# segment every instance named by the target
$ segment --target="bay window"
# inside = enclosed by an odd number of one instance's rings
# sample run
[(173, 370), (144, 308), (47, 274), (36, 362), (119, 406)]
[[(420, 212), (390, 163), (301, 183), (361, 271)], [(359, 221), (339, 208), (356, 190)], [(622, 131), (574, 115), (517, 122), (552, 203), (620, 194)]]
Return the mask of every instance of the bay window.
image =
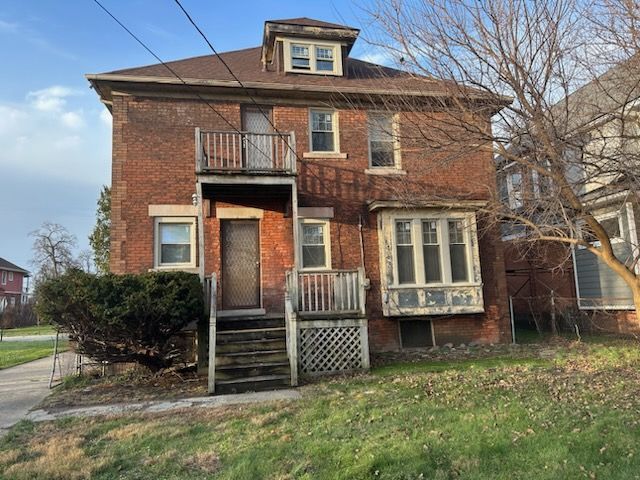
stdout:
[(471, 244), (471, 238), (475, 238), (475, 226), (472, 227), (472, 216), (462, 213), (447, 214), (443, 212), (427, 214), (423, 217), (416, 216), (412, 218), (401, 217), (393, 219), (393, 284), (400, 286), (411, 285), (437, 286), (475, 283), (472, 260), (477, 256), (476, 240)]

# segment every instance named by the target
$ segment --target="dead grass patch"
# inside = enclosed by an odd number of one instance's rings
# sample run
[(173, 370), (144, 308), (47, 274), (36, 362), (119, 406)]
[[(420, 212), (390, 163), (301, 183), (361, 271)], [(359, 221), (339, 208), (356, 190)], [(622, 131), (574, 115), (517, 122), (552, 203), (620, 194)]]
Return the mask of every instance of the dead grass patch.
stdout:
[(104, 438), (113, 441), (120, 441), (142, 436), (156, 428), (155, 422), (135, 422), (137, 423), (128, 424), (111, 430), (105, 434)]
[(30, 451), (35, 455), (31, 458), (14, 464), (4, 471), (6, 476), (18, 480), (25, 479), (32, 480), (36, 479), (59, 480), (79, 480), (90, 479), (93, 473), (106, 463), (106, 458), (97, 459), (87, 456), (82, 448), (83, 438), (68, 431), (65, 435), (49, 436), (43, 441), (40, 437), (38, 442), (30, 442)]
[(196, 470), (210, 474), (216, 473), (220, 468), (220, 460), (218, 455), (214, 452), (204, 451), (206, 452), (198, 452), (190, 456), (186, 457), (183, 461), (184, 466), (192, 470)]

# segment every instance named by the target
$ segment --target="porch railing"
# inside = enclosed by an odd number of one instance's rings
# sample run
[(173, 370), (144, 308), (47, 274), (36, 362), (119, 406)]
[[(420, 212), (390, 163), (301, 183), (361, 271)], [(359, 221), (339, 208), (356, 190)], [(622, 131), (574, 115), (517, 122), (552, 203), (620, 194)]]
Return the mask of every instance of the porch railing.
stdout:
[(282, 174), (296, 174), (295, 136), (293, 132), (283, 133), (260, 133), (224, 131), (202, 131), (196, 127), (196, 154), (198, 171), (203, 173), (212, 172)]
[(297, 280), (293, 286), (295, 292), (293, 296), (296, 310), (301, 314), (315, 315), (348, 314), (365, 314), (365, 278), (363, 269), (355, 269), (353, 270), (329, 270), (307, 271), (297, 273)]

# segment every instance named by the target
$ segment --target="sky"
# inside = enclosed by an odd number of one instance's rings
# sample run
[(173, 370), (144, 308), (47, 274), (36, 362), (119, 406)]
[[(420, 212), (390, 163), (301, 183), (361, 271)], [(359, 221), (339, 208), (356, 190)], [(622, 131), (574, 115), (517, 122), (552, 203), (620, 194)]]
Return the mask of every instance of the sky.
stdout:
[[(77, 237), (79, 250), (89, 249), (88, 236), (95, 222), (96, 201), (102, 184), (110, 184), (111, 148), (111, 116), (91, 89), (83, 75), (155, 63), (154, 59), (91, 0), (3, 0), (0, 4), (0, 257), (31, 270), (32, 240), (28, 235), (46, 221), (62, 224)], [(219, 52), (261, 45), (264, 20), (304, 16), (361, 28), (366, 33), (366, 0), (333, 0), (322, 2), (313, 0), (261, 1), (248, 0), (230, 1), (183, 0), (183, 4)], [(106, 7), (165, 61), (211, 53), (206, 44), (184, 17), (173, 0), (101, 0)], [(383, 53), (373, 50), (361, 39), (352, 52), (353, 56), (382, 63)]]

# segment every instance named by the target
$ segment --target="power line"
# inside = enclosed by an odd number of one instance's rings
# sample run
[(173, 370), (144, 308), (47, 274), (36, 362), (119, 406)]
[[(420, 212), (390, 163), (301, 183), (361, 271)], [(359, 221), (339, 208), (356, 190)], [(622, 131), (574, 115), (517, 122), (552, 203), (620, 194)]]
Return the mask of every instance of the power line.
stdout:
[[(194, 87), (187, 82), (172, 68), (165, 62), (149, 47), (137, 36), (128, 28), (113, 14), (98, 0), (92, 0), (139, 44), (161, 64), (166, 68), (179, 80), (194, 93), (202, 101), (213, 111), (229, 126), (238, 134), (242, 135), (242, 132), (233, 124), (220, 112), (214, 107), (203, 97), (199, 93)], [(248, 139), (246, 140), (254, 147), (259, 148)]]
[(264, 111), (262, 107), (254, 98), (248, 89), (233, 71), (224, 59), (217, 51), (205, 34), (181, 3), (180, 0), (174, 0), (188, 20), (197, 31), (207, 44), (211, 50), (233, 78), (245, 92), (253, 104), (267, 120), (273, 129), (286, 145), (289, 150), (293, 152), (297, 160), (300, 160), (296, 150), (293, 149), (284, 135), (280, 132), (272, 121), (269, 115)]

